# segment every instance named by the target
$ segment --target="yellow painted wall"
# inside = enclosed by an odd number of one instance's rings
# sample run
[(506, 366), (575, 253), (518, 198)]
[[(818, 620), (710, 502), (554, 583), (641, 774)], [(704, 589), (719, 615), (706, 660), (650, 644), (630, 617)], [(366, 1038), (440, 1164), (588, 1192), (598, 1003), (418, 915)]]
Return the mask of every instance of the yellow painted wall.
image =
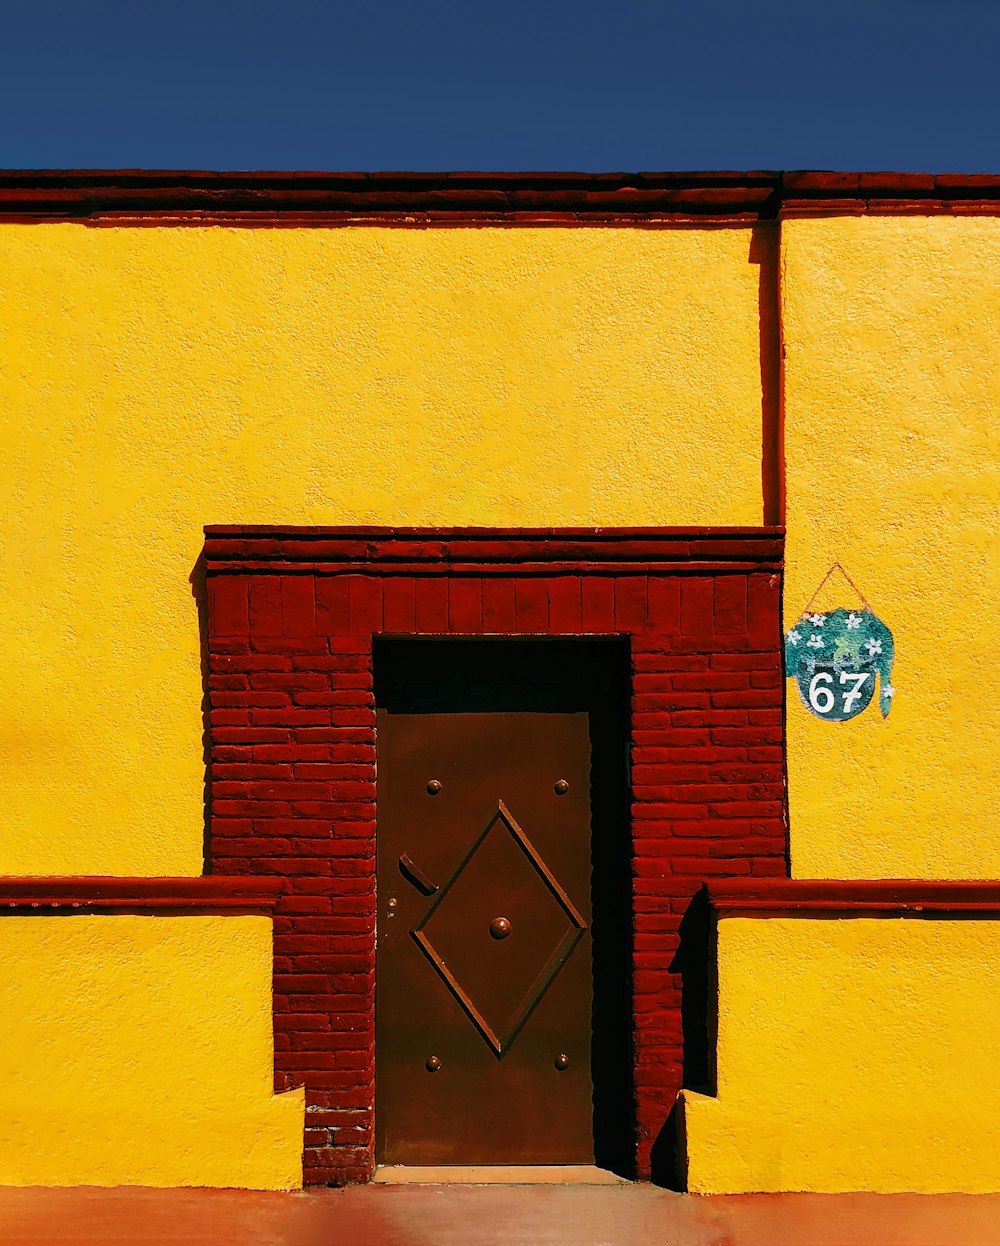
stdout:
[(3, 1004), (0, 1031), (0, 1185), (127, 1184), (293, 1188), (301, 1183), (303, 1091), (272, 1096), (271, 923), (266, 916), (203, 916), (52, 915), (0, 917), (0, 961), (3, 965)]
[(197, 614), (189, 582), (206, 522), (555, 525), (760, 523), (761, 514), (758, 264), (750, 262), (750, 229), (387, 229), (88, 228), (75, 224), (0, 225), (0, 429), (3, 497), (0, 704), (0, 873), (198, 874), (202, 865), (202, 729)]
[[(832, 562), (839, 559), (895, 636), (894, 707), (883, 722), (876, 703), (850, 723), (828, 724), (807, 713), (789, 682), (787, 735), (792, 872), (799, 877), (1000, 878), (1000, 794), (994, 773), (1000, 752), (1000, 610), (1000, 419), (1000, 218), (849, 217), (790, 221), (782, 225), (781, 273), (788, 520), (785, 623), (791, 625)], [(856, 605), (852, 593), (830, 589), (818, 606)]]
[(909, 919), (760, 919), (730, 917), (719, 922), (718, 1098), (684, 1091), (690, 1189), (702, 1193), (774, 1190), (993, 1191), (1000, 1189), (1000, 967), (995, 922)]

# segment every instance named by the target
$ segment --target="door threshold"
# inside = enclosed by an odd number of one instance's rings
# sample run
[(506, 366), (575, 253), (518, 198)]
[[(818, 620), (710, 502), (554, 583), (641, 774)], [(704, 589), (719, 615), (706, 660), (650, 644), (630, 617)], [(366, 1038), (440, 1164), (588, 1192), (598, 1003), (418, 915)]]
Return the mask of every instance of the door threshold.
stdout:
[(629, 1181), (610, 1171), (591, 1165), (511, 1165), (431, 1166), (381, 1165), (376, 1168), (373, 1182), (388, 1184), (468, 1184), (472, 1185), (495, 1184), (515, 1185), (540, 1184), (565, 1185), (577, 1184), (594, 1185), (630, 1185)]

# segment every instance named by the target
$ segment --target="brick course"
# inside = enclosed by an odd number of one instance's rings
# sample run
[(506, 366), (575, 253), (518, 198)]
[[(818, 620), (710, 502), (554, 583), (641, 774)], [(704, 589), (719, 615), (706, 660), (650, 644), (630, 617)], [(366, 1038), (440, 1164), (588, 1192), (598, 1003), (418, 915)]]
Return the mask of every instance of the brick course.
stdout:
[[(478, 535), (475, 570), (418, 559), (432, 534), (408, 534), (410, 565), (351, 556), (360, 541), (343, 533), (326, 540), (327, 563), (302, 529), (299, 569), (294, 540), (216, 528), (209, 531), (209, 694), (212, 749), (211, 871), (221, 875), (281, 875), (289, 888), (276, 909), (274, 946), (275, 1090), (306, 1085), (305, 1182), (320, 1184), (368, 1180), (373, 1170), (376, 758), (371, 639), (375, 634), (623, 634), (631, 638), (635, 1109), (637, 1175), (649, 1176), (651, 1148), (669, 1115), (683, 1078), (682, 976), (671, 971), (688, 902), (706, 879), (768, 877), (786, 874), (780, 621), (780, 534), (760, 534), (690, 533), (685, 558), (630, 554), (637, 563), (565, 560), (552, 575), (525, 556), (524, 538)], [(280, 572), (262, 556), (265, 541), (282, 555)], [(534, 536), (534, 549), (550, 549), (557, 535)], [(496, 540), (495, 563), (484, 562), (486, 541)], [(593, 535), (592, 542), (621, 539), (621, 534)]]

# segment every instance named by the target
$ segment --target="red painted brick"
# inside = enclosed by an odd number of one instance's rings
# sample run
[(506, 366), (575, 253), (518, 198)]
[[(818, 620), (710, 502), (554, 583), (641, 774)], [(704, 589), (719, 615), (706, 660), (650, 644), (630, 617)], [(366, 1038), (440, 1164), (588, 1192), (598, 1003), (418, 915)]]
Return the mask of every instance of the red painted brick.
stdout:
[(249, 578), (249, 615), (251, 635), (255, 637), (278, 637), (282, 635), (281, 601), (281, 585), (279, 577), (270, 575), (256, 575)]
[(228, 858), (233, 857), (262, 857), (270, 855), (279, 855), (288, 851), (290, 841), (258, 835), (245, 839), (227, 838), (219, 850)]
[(672, 675), (673, 687), (678, 690), (705, 690), (716, 692), (748, 690), (751, 684), (751, 676), (745, 672), (723, 672), (712, 670), (697, 672), (680, 672)]
[(374, 707), (374, 698), (372, 692), (366, 689), (351, 689), (339, 688), (335, 690), (303, 690), (294, 694), (295, 705), (305, 707)]
[(615, 579), (615, 622), (617, 631), (633, 631), (645, 629), (647, 623), (647, 581), (645, 576), (620, 576)]
[(314, 576), (304, 575), (281, 576), (281, 598), (282, 632), (284, 637), (293, 638), (310, 637), (316, 633)]
[(352, 575), (347, 577), (349, 582), (349, 603), (351, 631), (364, 633), (381, 631), (383, 624), (382, 599), (382, 587), (380, 579), (374, 576)]
[(209, 653), (224, 655), (244, 655), (250, 653), (251, 647), (248, 639), (242, 638), (238, 639), (215, 637), (209, 633), (208, 640)]
[(265, 638), (259, 642), (255, 639), (252, 646), (257, 650), (269, 653), (293, 656), (304, 656), (308, 662), (314, 657), (320, 657), (326, 654), (327, 639), (322, 637), (303, 637), (291, 638), (283, 636), (276, 638)]
[(484, 632), (498, 634), (513, 633), (515, 629), (515, 592), (513, 579), (502, 577), (486, 577), (482, 583), (482, 623)]
[(323, 726), (332, 724), (331, 713), (329, 709), (313, 707), (307, 708), (294, 706), (271, 709), (256, 709), (249, 712), (254, 726), (284, 726), (288, 727)]
[(320, 914), (329, 913), (331, 909), (331, 901), (327, 898), (296, 894), (283, 897), (281, 903), (281, 911), (291, 914)]
[[(292, 762), (325, 762), (333, 759), (337, 746), (324, 744), (312, 745), (293, 743), (282, 745), (264, 745), (255, 747), (253, 751), (253, 761), (263, 763)], [(360, 748), (364, 746), (349, 746)]]
[(731, 708), (754, 709), (773, 707), (775, 701), (774, 691), (756, 689), (752, 690), (713, 692), (711, 696), (711, 703), (714, 708)]
[(717, 860), (700, 857), (695, 858), (673, 857), (670, 863), (672, 872), (676, 874), (687, 874), (707, 877), (712, 876), (745, 875), (750, 874), (750, 862), (742, 859)]
[(222, 837), (231, 836), (239, 838), (248, 836), (252, 834), (253, 824), (250, 819), (231, 819), (212, 815), (212, 837)]
[(772, 652), (750, 652), (746, 653), (717, 653), (712, 655), (711, 664), (714, 669), (725, 670), (780, 671), (781, 667), (780, 653)]
[(311, 994), (325, 992), (327, 988), (327, 979), (326, 975), (308, 974), (283, 974), (274, 976), (274, 989), (290, 995)]
[(580, 578), (576, 576), (552, 577), (548, 582), (550, 622), (550, 627), (553, 633), (578, 633), (582, 631), (582, 599)]
[(644, 729), (638, 728), (633, 731), (633, 743), (638, 744), (654, 744), (659, 746), (684, 747), (709, 746), (712, 741), (712, 733), (707, 730), (684, 728), (666, 728), (660, 727), (656, 729)]
[(222, 575), (209, 578), (207, 584), (209, 595), (209, 614), (213, 637), (249, 637), (249, 590), (247, 577)]
[(347, 577), (340, 575), (315, 577), (315, 624), (317, 632), (326, 636), (341, 635), (350, 631), (350, 621), (348, 587)]
[(290, 705), (291, 697), (287, 692), (252, 690), (239, 692), (215, 692), (211, 694), (211, 703), (214, 708), (223, 708), (246, 707), (272, 708)]
[(309, 781), (359, 781), (368, 784), (374, 800), (374, 766), (370, 764), (353, 764), (313, 762), (295, 764), (294, 771), (295, 779)]
[(385, 578), (383, 585), (384, 630), (389, 633), (411, 634), (416, 630), (416, 583), (414, 579), (407, 577), (390, 576)]
[(277, 1013), (274, 1018), (274, 1027), (276, 1031), (307, 1032), (322, 1032), (328, 1030), (329, 1023), (327, 1017), (318, 1013)]
[(688, 709), (697, 710), (703, 720), (709, 707), (709, 694), (704, 692), (677, 692), (672, 691), (659, 693), (638, 693), (633, 696), (632, 702), (634, 721), (641, 721), (641, 716), (651, 712), (662, 713)]
[(339, 727), (360, 726), (375, 728), (375, 715), (374, 710), (361, 707), (334, 707), (331, 711), (332, 724)]
[(311, 819), (300, 817), (289, 817), (278, 819), (254, 819), (253, 824), (254, 833), (269, 838), (287, 838), (293, 835), (299, 839), (329, 839), (333, 833), (333, 822), (325, 819)]
[(643, 637), (635, 636), (633, 640), (632, 668), (636, 672), (660, 673), (685, 670), (689, 671), (706, 670), (709, 666), (709, 656), (700, 654), (677, 654), (670, 648), (664, 648), (674, 643), (657, 635), (654, 639), (655, 646), (648, 649), (639, 648)]
[[(315, 672), (329, 672), (334, 683), (339, 675), (346, 673), (371, 673), (371, 655), (370, 651), (366, 654), (335, 653), (327, 655), (320, 654), (308, 657), (298, 657), (293, 659), (294, 669)], [(334, 643), (331, 638), (330, 645)]]
[(248, 677), (244, 675), (210, 675), (208, 681), (209, 691), (242, 691), (247, 689), (249, 685)]
[(714, 592), (713, 579), (706, 577), (684, 577), (681, 582), (681, 630), (684, 636), (697, 643), (703, 640), (710, 640), (714, 633)]
[(330, 862), (326, 857), (277, 856), (262, 858), (254, 863), (252, 872), (261, 874), (272, 873), (292, 877), (299, 875), (329, 877), (333, 871)]
[(336, 691), (358, 690), (371, 691), (373, 687), (373, 678), (371, 670), (357, 672), (331, 672), (330, 678), (332, 688)]
[[(316, 1031), (300, 1033), (296, 1036), (295, 1049), (301, 1051), (324, 1051), (328, 1052), (343, 1051), (356, 1041), (355, 1035), (348, 1034)], [(307, 1123), (312, 1124), (312, 1116), (307, 1117)]]
[(290, 765), (267, 766), (251, 763), (220, 763), (212, 766), (212, 781), (219, 780), (240, 781), (244, 782), (255, 779), (290, 779), (293, 772)]
[[(671, 786), (693, 782), (703, 782), (709, 779), (711, 768), (707, 765), (686, 766), (682, 765), (650, 765), (638, 764), (633, 766), (631, 778), (635, 790), (660, 785)], [(642, 752), (653, 750), (638, 750)]]
[(753, 877), (782, 877), (788, 874), (786, 863), (783, 856), (779, 858), (763, 859), (758, 858), (750, 862), (750, 872)]
[(716, 636), (745, 635), (747, 628), (747, 576), (741, 575), (719, 575), (714, 578), (714, 631)]
[(296, 728), (293, 733), (296, 743), (308, 746), (314, 744), (327, 744), (336, 747), (352, 746), (374, 747), (374, 732), (371, 726), (348, 726), (336, 725), (322, 728)]
[(546, 633), (549, 626), (549, 603), (547, 582), (541, 578), (525, 577), (515, 581), (515, 626), (518, 633)]
[(737, 745), (755, 746), (762, 745), (780, 745), (782, 741), (782, 735), (780, 727), (757, 726), (742, 728), (728, 728), (724, 727), (714, 728), (711, 733), (712, 741), (722, 746)]
[(679, 577), (650, 576), (648, 581), (647, 600), (647, 613), (649, 626), (653, 631), (671, 636), (679, 633), (681, 620), (680, 609), (681, 593)]
[(784, 751), (781, 747), (775, 746), (770, 747), (762, 747), (752, 748), (748, 750), (748, 760), (755, 762), (780, 762), (784, 760)]
[(290, 811), (290, 805), (286, 802), (266, 802), (261, 800), (241, 799), (225, 799), (223, 800), (213, 800), (213, 814), (223, 817), (234, 817), (238, 818), (255, 817), (281, 817), (287, 815)]
[(455, 633), (477, 633), (481, 631), (483, 614), (482, 585), (478, 578), (457, 577), (450, 580), (449, 587), (449, 630)]
[(291, 658), (281, 655), (262, 653), (230, 655), (212, 653), (209, 658), (210, 671), (218, 673), (249, 673), (267, 671), (291, 671)]
[[(676, 923), (703, 877), (718, 870), (737, 875), (754, 866), (783, 869), (780, 696), (781, 684), (777, 646), (744, 635), (739, 613), (746, 576), (650, 577), (641, 611), (626, 576), (619, 580), (616, 622), (613, 578), (590, 574), (583, 577), (490, 577), (483, 582), (479, 623), (458, 587), (448, 618), (448, 577), (412, 580), (412, 600), (405, 590), (391, 604), (393, 577), (318, 577), (316, 593), (317, 624), (323, 611), (323, 585), (368, 579), (385, 598), (385, 627), (506, 632), (614, 632), (648, 625), (659, 630), (632, 635), (636, 698), (633, 739), (636, 831), (634, 885), (638, 943), (636, 1013), (650, 1036), (638, 1044), (639, 1130), (662, 1127), (672, 1090), (680, 1084), (679, 977), (664, 970), (676, 941)], [(296, 639), (252, 638), (256, 654), (233, 653), (246, 667), (216, 661), (216, 678), (244, 681), (244, 671), (275, 674), (271, 693), (295, 695), (297, 709), (333, 710), (333, 722), (285, 729), (277, 740), (256, 741), (250, 733), (270, 728), (221, 727), (240, 734), (220, 747), (253, 745), (253, 765), (296, 767), (288, 788), (326, 784), (324, 796), (287, 802), (297, 816), (252, 816), (254, 835), (246, 834), (247, 817), (219, 817), (232, 825), (232, 856), (218, 858), (222, 868), (288, 873), (297, 893), (282, 898), (276, 922), (278, 966), (323, 966), (326, 989), (274, 997), (283, 1058), (343, 1053), (358, 1071), (324, 1067), (322, 1058), (279, 1072), (283, 1085), (307, 1083), (310, 1103), (329, 1111), (364, 1108), (364, 1126), (350, 1126), (367, 1144), (358, 1150), (342, 1142), (307, 1148), (306, 1165), (312, 1175), (370, 1169), (374, 886), (372, 764), (375, 759), (370, 695), (372, 618), (342, 617), (350, 590), (339, 602), (341, 631), (323, 628), (330, 650), (284, 654)], [(259, 782), (261, 795), (271, 772), (234, 769), (216, 775), (221, 783)], [(760, 601), (776, 618), (777, 598), (768, 575), (754, 575), (766, 584)], [(283, 707), (235, 700), (212, 708), (278, 710)], [(261, 850), (283, 854), (256, 862), (237, 854), (259, 843)], [(315, 1018), (315, 1024), (279, 1027), (284, 1015)], [(236, 694), (258, 690), (243, 682), (216, 690)], [(724, 698), (757, 693), (766, 699), (742, 704)], [(323, 679), (297, 687), (288, 682), (298, 674)], [(250, 766), (242, 750), (227, 759), (232, 766)], [(337, 691), (359, 690), (364, 696), (332, 699)], [(700, 584), (711, 591), (709, 618)], [(271, 802), (247, 802), (259, 810)]]
[(780, 579), (776, 574), (754, 573), (749, 577), (748, 594), (748, 639), (752, 645), (775, 653), (780, 651), (781, 640), (780, 627)]
[(249, 676), (251, 687), (255, 690), (279, 690), (292, 693), (296, 690), (327, 690), (330, 685), (329, 675), (315, 672), (271, 671), (262, 671)]
[(306, 1119), (308, 1123), (333, 1128), (350, 1127), (368, 1121), (365, 1113), (322, 1108), (306, 1107)]
[(615, 587), (613, 577), (588, 576), (583, 578), (581, 586), (582, 621), (584, 633), (616, 633), (615, 616)]

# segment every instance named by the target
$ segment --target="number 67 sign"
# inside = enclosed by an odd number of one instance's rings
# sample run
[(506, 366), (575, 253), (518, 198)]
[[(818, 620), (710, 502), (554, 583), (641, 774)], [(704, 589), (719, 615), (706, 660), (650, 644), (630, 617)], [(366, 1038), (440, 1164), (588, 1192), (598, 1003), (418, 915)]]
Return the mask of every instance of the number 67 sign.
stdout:
[(817, 717), (833, 722), (841, 722), (856, 717), (866, 709), (873, 699), (877, 678), (881, 684), (879, 700), (882, 717), (888, 716), (895, 690), (890, 683), (894, 654), (892, 632), (869, 608), (855, 612), (839, 608), (831, 611), (804, 615), (785, 636), (785, 661), (787, 677), (795, 678), (803, 705)]

